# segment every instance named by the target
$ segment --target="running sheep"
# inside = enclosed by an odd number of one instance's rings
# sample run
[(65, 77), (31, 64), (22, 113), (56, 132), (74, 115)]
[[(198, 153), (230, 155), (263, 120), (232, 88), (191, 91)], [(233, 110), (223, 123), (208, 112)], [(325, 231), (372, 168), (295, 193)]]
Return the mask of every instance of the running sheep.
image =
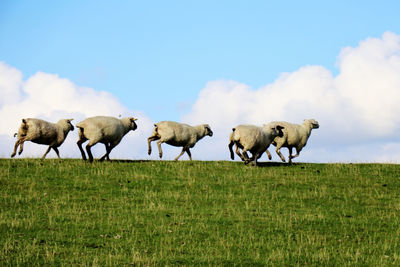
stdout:
[(89, 139), (89, 143), (86, 145), (86, 149), (90, 162), (93, 162), (93, 156), (91, 152), (91, 147), (98, 143), (104, 143), (106, 150), (106, 154), (99, 159), (102, 161), (105, 159), (110, 160), (109, 155), (112, 149), (119, 144), (122, 139), (131, 129), (133, 131), (138, 128), (135, 122), (138, 119), (131, 117), (123, 118), (119, 119), (114, 117), (102, 116), (97, 116), (88, 118), (81, 122), (76, 125), (79, 129), (79, 139), (77, 142), (83, 160), (86, 160), (86, 156), (84, 151), (81, 145)]
[[(276, 148), (276, 152), (279, 156), (283, 162), (286, 162), (284, 157), (280, 151), (280, 147), (287, 147), (289, 151), (289, 163), (291, 163), (293, 158), (298, 157), (300, 152), (307, 143), (309, 137), (312, 129), (319, 129), (319, 123), (314, 119), (308, 119), (304, 120), (302, 125), (289, 123), (290, 122), (280, 122), (282, 121), (275, 122), (271, 122), (272, 125), (280, 125), (284, 127), (283, 132), (283, 136), (276, 137), (272, 143)], [(292, 156), (292, 150), (294, 147), (296, 150), (296, 155)]]
[[(261, 157), (264, 152), (266, 152), (270, 161), (272, 158), (270, 152), (269, 153), (268, 148), (276, 136), (282, 135), (282, 131), (283, 127), (279, 125), (272, 125), (268, 124), (261, 127), (252, 125), (239, 125), (231, 130), (232, 132), (229, 138), (230, 143), (229, 144), (230, 155), (232, 160), (234, 159), (234, 154), (232, 149), (234, 144), (236, 147), (236, 153), (242, 160), (246, 164), (252, 161), (254, 166), (257, 166), (257, 160)], [(248, 158), (247, 151), (252, 152), (252, 158)], [(242, 153), (240, 153), (240, 149), (242, 149)]]
[(20, 147), (18, 154), (20, 155), (23, 151), (23, 145), (25, 141), (30, 141), (34, 143), (41, 144), (50, 146), (42, 157), (44, 159), (51, 149), (55, 151), (59, 159), (60, 158), (58, 148), (63, 143), (67, 136), (69, 132), (74, 130), (74, 126), (70, 122), (74, 119), (64, 119), (60, 120), (56, 123), (48, 122), (40, 119), (32, 118), (23, 119), (17, 135), (17, 140), (15, 144), (13, 154), (12, 152), (11, 157), (15, 157), (18, 146)]
[(209, 125), (207, 124), (203, 124), (195, 126), (191, 126), (186, 124), (169, 121), (161, 121), (161, 122), (154, 124), (154, 129), (152, 135), (148, 139), (148, 154), (151, 155), (151, 142), (157, 140), (157, 144), (159, 152), (159, 156), (161, 159), (163, 153), (161, 147), (161, 143), (166, 143), (170, 145), (179, 147), (183, 147), (181, 153), (175, 158), (176, 162), (185, 151), (188, 155), (190, 160), (192, 160), (191, 153), (189, 149), (194, 147), (197, 142), (205, 136), (207, 135), (211, 137), (213, 133)]

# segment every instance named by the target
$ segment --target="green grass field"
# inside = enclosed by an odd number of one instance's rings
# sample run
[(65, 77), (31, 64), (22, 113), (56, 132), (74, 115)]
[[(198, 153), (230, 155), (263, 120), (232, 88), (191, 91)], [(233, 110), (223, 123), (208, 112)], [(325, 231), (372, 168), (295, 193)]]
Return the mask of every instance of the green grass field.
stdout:
[(183, 266), (188, 265), (203, 265), (344, 266), (400, 266), (400, 165), (380, 164), (263, 164), (259, 167), (246, 166), (239, 162), (116, 161), (89, 164), (79, 160), (0, 159), (0, 265), (23, 265), (27, 266), (48, 265), (92, 265), (96, 266), (157, 265)]

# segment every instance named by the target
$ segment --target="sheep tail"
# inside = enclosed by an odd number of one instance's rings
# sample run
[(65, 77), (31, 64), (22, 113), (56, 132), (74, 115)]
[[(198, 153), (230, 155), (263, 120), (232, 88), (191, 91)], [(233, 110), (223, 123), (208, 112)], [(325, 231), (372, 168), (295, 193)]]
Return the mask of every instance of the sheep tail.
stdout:
[(24, 130), (27, 130), (28, 129), (27, 120), (26, 119), (22, 119), (22, 123), (24, 125), (22, 126)]
[(84, 130), (84, 128), (80, 126), (76, 125), (77, 128), (79, 129), (78, 132), (79, 139), (85, 139)]
[(230, 155), (231, 159), (234, 160), (233, 146), (234, 144), (234, 138), (233, 136), (236, 129), (234, 128), (232, 128), (232, 132), (229, 139), (230, 142), (228, 146), (229, 147)]
[(26, 119), (22, 119), (21, 129), (18, 131), (21, 132), (21, 136), (25, 136), (28, 130), (28, 121)]

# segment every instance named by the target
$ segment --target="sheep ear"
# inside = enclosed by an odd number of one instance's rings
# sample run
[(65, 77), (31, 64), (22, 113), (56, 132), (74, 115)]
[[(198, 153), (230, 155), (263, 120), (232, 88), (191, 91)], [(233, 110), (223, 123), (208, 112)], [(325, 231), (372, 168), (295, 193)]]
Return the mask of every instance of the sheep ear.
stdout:
[(132, 122), (137, 120), (137, 118), (130, 118), (130, 122), (131, 120)]
[(69, 122), (73, 121), (73, 118), (69, 119), (66, 120)]

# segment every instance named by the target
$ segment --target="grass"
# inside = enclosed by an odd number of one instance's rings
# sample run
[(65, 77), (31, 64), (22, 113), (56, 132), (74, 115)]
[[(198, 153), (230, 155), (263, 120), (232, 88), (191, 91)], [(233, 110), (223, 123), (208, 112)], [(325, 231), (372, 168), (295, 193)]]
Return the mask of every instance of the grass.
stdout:
[(59, 266), (82, 265), (104, 266), (149, 265), (168, 265), (172, 266), (203, 265), (341, 266), (400, 266), (400, 166), (387, 164), (266, 164), (256, 168), (233, 162), (116, 161), (90, 164), (78, 160), (0, 159), (0, 265), (55, 265)]

